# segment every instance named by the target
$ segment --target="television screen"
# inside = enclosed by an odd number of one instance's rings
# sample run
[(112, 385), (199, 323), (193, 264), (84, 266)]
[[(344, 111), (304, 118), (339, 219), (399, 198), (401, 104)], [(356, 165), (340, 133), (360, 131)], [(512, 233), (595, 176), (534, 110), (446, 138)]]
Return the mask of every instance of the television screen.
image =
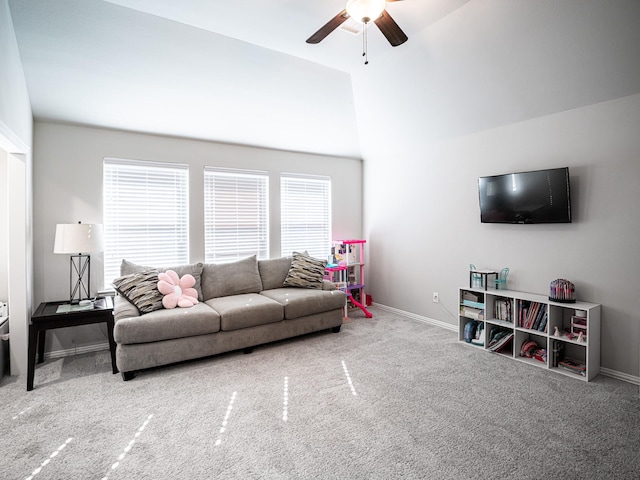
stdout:
[(525, 224), (544, 223), (571, 223), (569, 171), (567, 167), (552, 169), (506, 174), (479, 178), (479, 195), (481, 218), (481, 223), (521, 223)]

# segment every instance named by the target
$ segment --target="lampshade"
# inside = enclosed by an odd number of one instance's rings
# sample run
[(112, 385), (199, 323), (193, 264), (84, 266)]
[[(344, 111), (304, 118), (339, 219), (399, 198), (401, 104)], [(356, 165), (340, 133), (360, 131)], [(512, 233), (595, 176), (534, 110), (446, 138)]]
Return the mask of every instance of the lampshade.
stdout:
[(350, 17), (359, 22), (366, 23), (376, 20), (382, 13), (385, 9), (386, 4), (386, 0), (349, 0), (346, 5), (346, 10)]
[(103, 250), (103, 229), (101, 224), (84, 224), (78, 223), (76, 224), (57, 224), (56, 229), (54, 247), (54, 253), (59, 254), (74, 254), (95, 252), (99, 252)]

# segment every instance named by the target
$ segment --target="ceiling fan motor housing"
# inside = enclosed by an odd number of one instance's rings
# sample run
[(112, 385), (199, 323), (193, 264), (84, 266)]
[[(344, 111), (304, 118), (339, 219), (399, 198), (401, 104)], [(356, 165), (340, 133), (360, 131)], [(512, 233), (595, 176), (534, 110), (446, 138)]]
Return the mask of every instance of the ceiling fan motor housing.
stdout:
[(365, 24), (380, 17), (380, 16), (385, 9), (386, 4), (386, 0), (348, 0), (346, 6), (346, 10), (350, 17), (357, 21)]

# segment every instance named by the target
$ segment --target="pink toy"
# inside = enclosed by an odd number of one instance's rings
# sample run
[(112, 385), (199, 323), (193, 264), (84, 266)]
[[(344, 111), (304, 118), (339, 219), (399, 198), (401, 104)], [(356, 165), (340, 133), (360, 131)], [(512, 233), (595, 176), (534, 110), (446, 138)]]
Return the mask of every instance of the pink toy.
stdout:
[(157, 286), (159, 291), (164, 295), (162, 301), (163, 306), (167, 309), (172, 309), (176, 307), (188, 308), (193, 306), (198, 303), (197, 292), (193, 287), (196, 282), (195, 278), (189, 274), (185, 274), (181, 279), (176, 272), (172, 270), (168, 270), (158, 275), (159, 280)]
[(372, 314), (367, 310), (365, 306), (356, 300), (354, 298), (352, 294), (351, 293), (347, 293), (347, 295), (350, 300), (354, 305), (362, 310), (367, 318), (372, 318)]

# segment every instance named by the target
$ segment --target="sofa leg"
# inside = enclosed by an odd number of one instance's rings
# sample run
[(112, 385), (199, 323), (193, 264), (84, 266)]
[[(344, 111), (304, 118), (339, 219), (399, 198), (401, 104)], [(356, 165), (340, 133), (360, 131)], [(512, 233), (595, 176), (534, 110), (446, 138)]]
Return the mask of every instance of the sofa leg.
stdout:
[(134, 373), (132, 372), (121, 372), (122, 377), (123, 381), (128, 381), (134, 378)]
[(333, 333), (337, 333), (340, 332), (341, 328), (341, 325), (333, 327), (332, 326), (331, 330)]
[(253, 348), (251, 347), (246, 347), (248, 348), (244, 348), (243, 351), (244, 354), (251, 354), (253, 352)]

